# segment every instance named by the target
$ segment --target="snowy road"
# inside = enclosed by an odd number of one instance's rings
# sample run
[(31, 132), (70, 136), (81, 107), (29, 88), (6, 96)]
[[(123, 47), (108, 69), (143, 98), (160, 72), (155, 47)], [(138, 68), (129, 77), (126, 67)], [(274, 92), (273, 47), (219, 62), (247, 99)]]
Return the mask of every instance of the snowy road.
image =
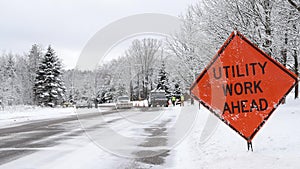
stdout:
[[(41, 150), (49, 148), (59, 144), (61, 140), (71, 139), (76, 136), (82, 135), (83, 131), (81, 128), (76, 115), (72, 115), (74, 116), (69, 116), (60, 118), (37, 120), (28, 123), (22, 124), (16, 126), (5, 128), (0, 128), (0, 136), (1, 140), (0, 145), (0, 165), (5, 163), (19, 158), (35, 152)], [(98, 113), (89, 113), (85, 115), (81, 115), (82, 118), (92, 118), (99, 115)], [(103, 114), (115, 113), (117, 111), (108, 111)]]
[[(181, 107), (171, 107), (169, 108), (136, 108), (128, 110), (109, 110), (101, 111), (85, 109), (78, 109), (78, 116), (73, 115), (60, 118), (38, 120), (11, 127), (0, 129), (0, 168), (65, 168), (65, 165), (70, 165), (69, 161), (81, 160), (74, 163), (72, 168), (82, 168), (82, 166), (89, 168), (149, 168), (153, 166), (159, 166), (164, 164), (167, 156), (169, 156), (172, 147), (176, 144), (176, 140), (170, 140), (170, 138), (175, 138), (174, 131), (175, 122), (178, 120), (181, 111)], [(122, 142), (119, 145), (120, 140), (113, 135), (110, 131), (114, 131), (123, 136), (128, 142)], [(97, 163), (84, 162), (89, 161), (94, 158), (97, 161), (101, 161), (101, 166)], [(184, 117), (194, 120), (193, 113)], [(186, 136), (186, 131), (182, 130), (182, 134)], [(100, 137), (100, 141), (97, 141), (97, 137)], [(186, 129), (191, 127), (190, 123)]]
[(97, 112), (97, 110), (79, 109), (79, 117), (72, 115), (33, 121), (6, 128), (0, 127), (0, 169), (63, 169), (67, 168), (72, 169), (150, 169), (179, 169), (183, 168), (196, 169), (200, 168), (207, 169), (229, 168), (236, 169), (242, 168), (289, 169), (300, 168), (300, 136), (299, 132), (300, 124), (300, 104), (299, 100), (288, 99), (286, 104), (279, 107), (253, 140), (254, 152), (247, 152), (245, 140), (220, 121), (215, 128), (210, 126), (211, 134), (203, 143), (201, 137), (208, 119), (217, 120), (209, 111), (203, 108), (198, 112), (198, 105), (192, 106), (161, 108), (143, 108), (118, 111), (114, 110), (108, 110)]

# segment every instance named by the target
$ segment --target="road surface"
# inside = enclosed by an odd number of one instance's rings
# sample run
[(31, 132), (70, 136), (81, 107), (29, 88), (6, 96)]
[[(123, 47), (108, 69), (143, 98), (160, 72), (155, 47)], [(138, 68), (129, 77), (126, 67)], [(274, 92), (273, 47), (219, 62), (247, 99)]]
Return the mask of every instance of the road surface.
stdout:
[[(174, 132), (181, 111), (181, 107), (158, 108), (137, 108), (121, 110), (110, 109), (108, 108), (99, 112), (97, 109), (78, 109), (77, 115), (51, 119), (41, 120), (37, 120), (11, 127), (0, 129), (0, 168), (65, 168), (74, 165), (72, 168), (146, 168), (160, 167), (166, 164), (166, 159), (172, 162), (172, 149), (178, 140), (174, 139), (179, 132), (179, 137), (184, 137), (191, 126), (189, 123), (184, 131)], [(184, 118), (190, 120), (194, 118), (192, 113)]]
[[(300, 146), (299, 142), (300, 137), (298, 133), (300, 116), (299, 100), (288, 99), (288, 104), (280, 106), (253, 141), (254, 152), (248, 152), (245, 140), (227, 126), (220, 122), (217, 129), (212, 124), (219, 120), (203, 107), (199, 112), (198, 105), (193, 106), (160, 108), (145, 108), (125, 110), (103, 110), (99, 111), (91, 109), (78, 109), (78, 117), (73, 115), (57, 117), (51, 117), (41, 120), (29, 121), (6, 128), (4, 122), (0, 128), (0, 169), (120, 169), (178, 169), (187, 168), (191, 169), (208, 168), (227, 168), (240, 169), (260, 168), (289, 169), (300, 168)], [(199, 113), (198, 117), (192, 116)]]

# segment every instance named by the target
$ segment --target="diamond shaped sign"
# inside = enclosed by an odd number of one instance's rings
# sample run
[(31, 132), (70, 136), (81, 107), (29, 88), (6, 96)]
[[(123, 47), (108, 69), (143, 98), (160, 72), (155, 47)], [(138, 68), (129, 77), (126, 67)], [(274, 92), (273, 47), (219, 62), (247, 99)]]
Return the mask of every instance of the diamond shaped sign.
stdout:
[(290, 92), (297, 82), (297, 76), (258, 48), (242, 35), (238, 32), (233, 32), (210, 63), (193, 84), (191, 88), (191, 92), (192, 96), (224, 122), (248, 141), (251, 141), (255, 135), (268, 119), (286, 95)]

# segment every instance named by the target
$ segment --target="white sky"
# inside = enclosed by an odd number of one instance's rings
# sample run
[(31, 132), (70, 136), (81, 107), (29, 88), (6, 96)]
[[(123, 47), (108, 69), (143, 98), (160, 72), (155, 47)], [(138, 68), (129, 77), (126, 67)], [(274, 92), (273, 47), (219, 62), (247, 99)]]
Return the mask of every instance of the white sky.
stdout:
[(121, 41), (116, 43), (115, 45), (110, 48), (101, 60), (102, 63), (99, 65), (104, 64), (112, 60), (113, 59), (117, 59), (117, 58), (125, 56), (125, 51), (131, 46), (133, 41), (137, 39), (141, 40), (145, 38), (154, 38), (160, 40), (162, 40), (166, 38), (166, 36), (158, 35), (160, 34), (148, 33), (144, 33), (146, 34), (138, 35), (134, 35), (129, 37), (125, 39), (121, 39)]
[(74, 68), (81, 51), (89, 39), (99, 30), (105, 26), (117, 20), (130, 15), (146, 13), (156, 13), (167, 14), (177, 16), (185, 12), (186, 8), (191, 4), (198, 0), (40, 0), (28, 0), (24, 1), (20, 0), (1, 0), (0, 3), (1, 8), (0, 13), (0, 50), (8, 52), (19, 53), (28, 52), (33, 44), (39, 44), (46, 48), (50, 43), (57, 54), (63, 61), (65, 68)]

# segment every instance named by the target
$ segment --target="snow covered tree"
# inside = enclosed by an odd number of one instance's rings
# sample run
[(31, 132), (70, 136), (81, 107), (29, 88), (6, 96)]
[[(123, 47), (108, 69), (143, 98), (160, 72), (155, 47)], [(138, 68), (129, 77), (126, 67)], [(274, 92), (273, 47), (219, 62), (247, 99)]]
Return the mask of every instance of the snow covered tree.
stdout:
[(171, 97), (171, 93), (169, 84), (168, 79), (168, 75), (165, 69), (167, 68), (165, 68), (165, 64), (166, 63), (162, 62), (162, 65), (159, 71), (158, 78), (157, 90), (164, 90), (166, 95), (166, 97), (170, 98)]
[[(287, 0), (291, 6), (292, 5), (299, 13), (300, 11), (300, 3), (297, 4), (297, 3), (292, 0)], [(299, 1), (298, 0), (298, 2), (299, 2)]]
[(2, 84), (2, 96), (4, 101), (9, 105), (16, 104), (20, 103), (20, 85), (17, 81), (16, 67), (15, 65), (16, 63), (14, 55), (11, 53), (10, 53), (6, 55), (5, 60), (4, 66), (2, 72), (3, 80), (1, 86)]
[(0, 57), (0, 99), (4, 105), (12, 105), (27, 104), (28, 96), (28, 90), (32, 90), (32, 87), (28, 88), (28, 82), (27, 84), (28, 76), (27, 61), (25, 56), (11, 53), (3, 53)]
[(137, 87), (133, 87), (138, 95), (139, 99), (147, 97), (149, 92), (149, 88), (151, 88), (151, 84), (150, 83), (153, 70), (153, 67), (155, 67), (156, 60), (157, 58), (160, 54), (159, 52), (162, 46), (162, 42), (160, 40), (151, 38), (146, 38), (141, 40), (137, 39), (134, 40), (131, 45), (126, 51), (125, 53), (126, 57), (130, 57), (131, 59), (132, 64), (129, 65), (131, 65), (133, 70), (132, 70), (136, 76), (135, 75), (135, 80), (137, 80)]
[(33, 89), (35, 82), (36, 72), (38, 71), (39, 65), (41, 61), (42, 55), (43, 55), (42, 50), (37, 44), (33, 44), (31, 49), (28, 55), (27, 62), (28, 65), (27, 68), (28, 73), (27, 71), (28, 78), (25, 84), (25, 88), (27, 91), (27, 97), (28, 97), (26, 102), (33, 105), (36, 100)]
[(62, 101), (64, 97), (65, 87), (63, 82), (61, 78), (62, 76), (62, 68), (60, 60), (59, 60), (51, 46), (49, 46), (47, 50), (47, 52), (42, 59), (37, 72), (36, 73), (36, 78), (34, 88), (34, 93), (38, 104), (44, 106), (48, 106), (53, 107), (57, 105)]
[(179, 99), (181, 95), (181, 89), (179, 84), (177, 82), (174, 87), (175, 87), (174, 90), (173, 94), (175, 97)]
[[(176, 66), (187, 71), (177, 72), (186, 85), (194, 81), (195, 74), (199, 74), (196, 70), (201, 70), (207, 63), (208, 58), (212, 57), (228, 37), (233, 30), (238, 30), (253, 42), (257, 46), (280, 62), (298, 75), (299, 73), (299, 18), (299, 1), (285, 0), (234, 0), (230, 1), (222, 0), (202, 0), (188, 8), (186, 14), (181, 17), (182, 21), (181, 29), (168, 41), (168, 46), (171, 54), (179, 58), (184, 63), (180, 63)], [(295, 98), (298, 98), (298, 84), (295, 88)], [(198, 66), (193, 65), (195, 62)]]
[(15, 86), (18, 90), (17, 94), (17, 98), (18, 98), (15, 103), (18, 104), (33, 104), (32, 100), (33, 96), (29, 94), (33, 93), (33, 84), (29, 83), (28, 70), (28, 63), (26, 55), (22, 56), (16, 55), (16, 60), (15, 64), (16, 72), (15, 70), (16, 76), (16, 82)]

